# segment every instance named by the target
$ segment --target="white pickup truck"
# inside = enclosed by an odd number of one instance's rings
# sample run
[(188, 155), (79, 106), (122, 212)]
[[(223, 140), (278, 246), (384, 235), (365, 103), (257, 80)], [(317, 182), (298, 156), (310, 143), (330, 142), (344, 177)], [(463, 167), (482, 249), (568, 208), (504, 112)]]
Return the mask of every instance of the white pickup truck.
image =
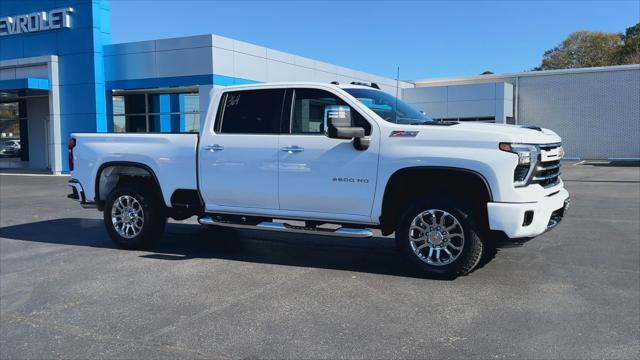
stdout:
[(376, 84), (330, 84), (301, 82), (247, 85), (226, 87), (213, 96), (201, 134), (141, 133), (73, 133), (69, 141), (70, 196), (86, 207), (96, 207), (104, 213), (104, 223), (111, 238), (122, 248), (142, 248), (161, 236), (168, 216), (178, 220), (197, 215), (200, 224), (206, 225), (349, 237), (372, 237), (372, 229), (379, 229), (384, 236), (394, 233), (398, 248), (424, 273), (456, 277), (471, 272), (495, 238), (525, 239), (537, 236), (559, 224), (569, 203), (569, 196), (560, 177), (560, 160), (564, 154), (560, 137), (551, 130), (522, 126), (435, 121), (398, 99), (378, 89)]

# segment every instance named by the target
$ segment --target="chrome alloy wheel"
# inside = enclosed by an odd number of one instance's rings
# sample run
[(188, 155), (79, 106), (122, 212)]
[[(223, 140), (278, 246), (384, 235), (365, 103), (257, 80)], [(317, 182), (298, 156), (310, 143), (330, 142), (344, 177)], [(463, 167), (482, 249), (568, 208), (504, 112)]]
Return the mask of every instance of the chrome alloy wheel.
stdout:
[(410, 224), (409, 237), (411, 247), (418, 258), (429, 265), (440, 266), (448, 265), (457, 259), (463, 251), (464, 245), (464, 230), (455, 216), (443, 210), (437, 209), (429, 209), (417, 215)]
[(140, 234), (144, 224), (144, 213), (141, 204), (133, 197), (129, 195), (121, 195), (113, 203), (111, 211), (112, 223), (118, 234), (123, 237), (129, 239), (133, 238)]

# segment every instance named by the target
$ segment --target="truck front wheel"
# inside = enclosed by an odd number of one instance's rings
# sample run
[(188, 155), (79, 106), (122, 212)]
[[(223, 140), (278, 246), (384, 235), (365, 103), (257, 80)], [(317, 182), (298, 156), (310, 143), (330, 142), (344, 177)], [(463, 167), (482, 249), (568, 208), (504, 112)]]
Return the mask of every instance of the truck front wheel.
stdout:
[(164, 206), (157, 196), (145, 186), (132, 184), (118, 185), (107, 197), (103, 213), (105, 226), (111, 238), (119, 247), (127, 249), (142, 249), (150, 245), (153, 241), (162, 236), (166, 222)]
[(400, 251), (406, 255), (419, 271), (428, 275), (452, 278), (469, 273), (480, 261), (483, 250), (483, 244), (478, 231), (466, 206), (456, 202), (442, 198), (433, 197), (419, 200), (403, 214), (396, 230), (396, 240)]

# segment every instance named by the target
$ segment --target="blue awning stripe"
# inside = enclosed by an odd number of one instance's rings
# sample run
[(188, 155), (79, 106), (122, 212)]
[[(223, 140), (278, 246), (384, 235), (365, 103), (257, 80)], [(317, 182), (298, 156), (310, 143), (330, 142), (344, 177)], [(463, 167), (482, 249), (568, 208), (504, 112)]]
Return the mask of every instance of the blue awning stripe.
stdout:
[(37, 78), (24, 78), (20, 79), (0, 80), (0, 90), (21, 90), (25, 89), (44, 90), (50, 90), (49, 83), (49, 79)]

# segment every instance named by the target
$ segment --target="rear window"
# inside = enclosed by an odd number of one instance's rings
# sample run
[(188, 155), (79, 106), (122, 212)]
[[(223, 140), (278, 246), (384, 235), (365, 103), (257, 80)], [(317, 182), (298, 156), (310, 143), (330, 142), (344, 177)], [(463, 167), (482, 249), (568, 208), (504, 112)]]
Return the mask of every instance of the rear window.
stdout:
[(284, 89), (267, 89), (263, 90), (249, 90), (229, 92), (223, 97), (219, 120), (221, 124), (217, 127), (221, 133), (236, 134), (278, 134), (280, 131), (280, 122), (282, 114), (282, 109), (285, 91)]

